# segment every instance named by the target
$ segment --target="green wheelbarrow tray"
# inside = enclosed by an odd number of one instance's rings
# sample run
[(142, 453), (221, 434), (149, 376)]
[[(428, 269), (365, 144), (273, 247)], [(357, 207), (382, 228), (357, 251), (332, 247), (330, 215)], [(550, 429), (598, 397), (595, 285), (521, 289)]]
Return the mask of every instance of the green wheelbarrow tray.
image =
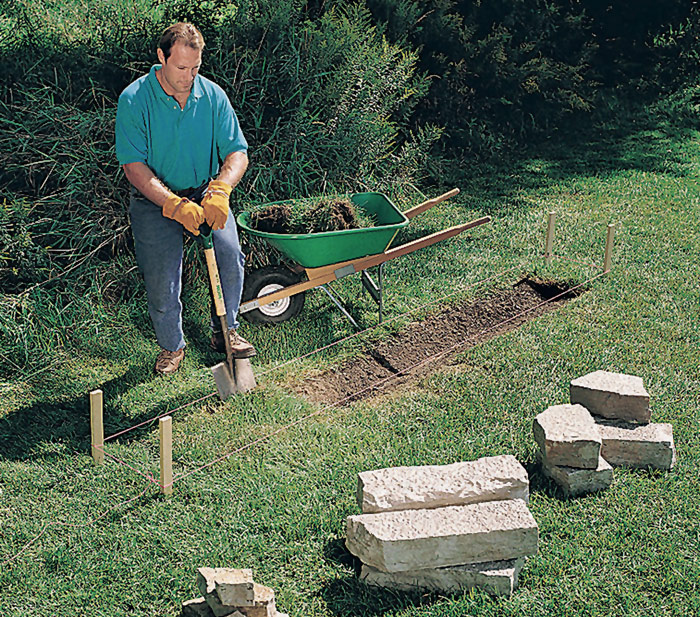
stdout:
[(250, 213), (244, 212), (238, 215), (237, 220), (240, 227), (248, 234), (263, 238), (288, 258), (305, 268), (315, 268), (381, 253), (389, 246), (400, 229), (408, 225), (409, 220), (384, 194), (374, 192), (352, 194), (349, 198), (355, 206), (365, 211), (375, 222), (374, 227), (303, 234), (281, 234), (260, 231), (250, 228)]
[[(381, 193), (360, 193), (350, 196), (353, 202), (375, 217), (377, 225), (371, 228), (293, 235), (267, 233), (251, 229), (247, 213), (240, 214), (237, 219), (242, 229), (271, 243), (296, 265), (267, 266), (250, 272), (247, 276), (239, 312), (245, 319), (254, 323), (280, 323), (298, 314), (302, 307), (304, 292), (314, 288), (322, 288), (353, 323), (357, 325), (330, 292), (329, 286), (332, 282), (356, 273), (361, 273), (363, 285), (380, 307), (380, 322), (382, 312), (381, 267), (385, 262), (455, 236), (467, 230), (490, 222), (490, 217), (486, 216), (441, 230), (389, 248), (397, 232), (416, 216), (459, 193), (459, 189), (455, 189), (401, 212)], [(365, 270), (380, 265), (378, 286)]]

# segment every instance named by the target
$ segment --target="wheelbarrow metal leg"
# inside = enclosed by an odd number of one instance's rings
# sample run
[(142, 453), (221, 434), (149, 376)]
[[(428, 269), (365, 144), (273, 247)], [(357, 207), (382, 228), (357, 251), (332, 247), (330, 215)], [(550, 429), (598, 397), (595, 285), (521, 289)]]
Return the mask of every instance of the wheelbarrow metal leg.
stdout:
[(330, 287), (330, 283), (319, 286), (328, 296), (335, 305), (345, 316), (358, 331), (361, 328), (349, 313), (342, 303), (341, 300)]
[(361, 272), (361, 281), (363, 286), (367, 291), (378, 306), (379, 316), (379, 323), (382, 323), (383, 319), (383, 272), (384, 264), (380, 264), (378, 268), (377, 282), (375, 282), (366, 269)]

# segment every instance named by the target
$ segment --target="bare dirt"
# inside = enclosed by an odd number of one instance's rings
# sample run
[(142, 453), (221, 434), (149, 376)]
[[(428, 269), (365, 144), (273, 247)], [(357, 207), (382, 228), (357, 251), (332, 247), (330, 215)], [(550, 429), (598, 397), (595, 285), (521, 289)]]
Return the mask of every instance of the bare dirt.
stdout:
[(318, 375), (306, 378), (304, 382), (292, 386), (297, 393), (314, 402), (325, 404), (339, 404), (373, 397), (406, 386), (418, 378), (444, 365), (456, 354), (519, 327), (527, 321), (554, 310), (583, 291), (567, 292), (569, 285), (524, 277), (510, 289), (495, 292), (484, 298), (447, 307), (421, 321), (412, 323), (402, 331), (369, 350), (363, 355)]
[(282, 234), (289, 233), (289, 222), (291, 218), (291, 208), (285, 204), (276, 204), (263, 207), (257, 211), (252, 212), (250, 216), (250, 227), (257, 230), (268, 233), (278, 233)]

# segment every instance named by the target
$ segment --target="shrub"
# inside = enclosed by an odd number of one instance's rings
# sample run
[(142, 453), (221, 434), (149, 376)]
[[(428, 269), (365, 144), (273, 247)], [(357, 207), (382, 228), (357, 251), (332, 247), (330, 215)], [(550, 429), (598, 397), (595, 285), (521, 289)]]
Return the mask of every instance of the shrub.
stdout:
[(50, 267), (50, 261), (47, 249), (37, 243), (32, 233), (32, 228), (37, 225), (30, 220), (30, 213), (25, 203), (21, 202), (9, 203), (5, 200), (0, 206), (0, 288), (3, 293), (14, 293), (47, 277)]
[(376, 20), (383, 24), (390, 39), (411, 46), (419, 52), (419, 67), (434, 78), (428, 93), (420, 102), (413, 119), (419, 123), (434, 122), (446, 129), (442, 145), (451, 157), (462, 151), (484, 155), (500, 153), (507, 146), (525, 142), (534, 136), (563, 127), (565, 121), (592, 110), (603, 95), (612, 89), (638, 97), (641, 90), (653, 95), (667, 83), (674, 87), (697, 78), (699, 65), (695, 60), (698, 44), (698, 3), (676, 0), (660, 3), (653, 0), (625, 0), (618, 2), (595, 3), (560, 0), (470, 2), (463, 0), (366, 0)]
[[(251, 168), (236, 194), (236, 210), (250, 203), (369, 188), (390, 190), (415, 181), (423, 173), (422, 160), (440, 134), (436, 128), (408, 130), (410, 114), (427, 89), (427, 80), (416, 71), (417, 55), (385, 40), (362, 5), (316, 10), (298, 0), (241, 0), (235, 4), (222, 0), (139, 0), (126, 4), (117, 0), (66, 0), (45, 5), (21, 1), (8, 6), (0, 20), (0, 57), (6, 69), (0, 77), (0, 192), (9, 205), (4, 217), (12, 217), (13, 233), (2, 237), (2, 292), (15, 294), (46, 280), (60, 281), (61, 285), (46, 285), (16, 298), (0, 294), (0, 301), (14, 307), (2, 321), (1, 334), (8, 353), (2, 365), (13, 370), (42, 362), (42, 354), (53, 354), (55, 345), (36, 347), (29, 355), (24, 345), (46, 340), (41, 311), (60, 320), (66, 306), (76, 306), (76, 301), (102, 303), (132, 297), (133, 278), (123, 278), (113, 264), (131, 255), (127, 216), (128, 187), (113, 151), (116, 99), (124, 87), (154, 64), (156, 41), (167, 24), (188, 18), (200, 26), (207, 41), (203, 72), (223, 86), (234, 103), (250, 145)], [(64, 343), (70, 328), (50, 329), (52, 342)], [(196, 267), (186, 272), (206, 285), (206, 276)]]
[(572, 112), (590, 110), (596, 83), (590, 76), (589, 63), (596, 46), (587, 35), (585, 16), (575, 14), (548, 0), (476, 3), (447, 0), (367, 0), (375, 16), (385, 25), (391, 40), (407, 42), (419, 50), (421, 68), (434, 77), (429, 92), (420, 102), (415, 118), (419, 122), (432, 122), (445, 127), (446, 137), (445, 146), (487, 155), (501, 151), (505, 145), (551, 128)]

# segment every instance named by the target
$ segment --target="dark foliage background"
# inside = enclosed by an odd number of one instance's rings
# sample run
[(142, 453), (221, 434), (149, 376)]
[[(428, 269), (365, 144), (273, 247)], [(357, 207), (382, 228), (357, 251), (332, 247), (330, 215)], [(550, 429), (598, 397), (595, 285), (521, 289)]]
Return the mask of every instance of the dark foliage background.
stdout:
[(576, 122), (613, 109), (610, 99), (648, 100), (673, 90), (687, 93), (675, 99), (683, 114), (696, 109), (700, 18), (697, 1), (653, 1), (503, 0), (482, 1), (430, 0), (155, 0), (44, 0), (4, 0), (0, 13), (0, 292), (5, 310), (0, 312), (0, 343), (17, 346), (18, 324), (37, 314), (28, 304), (38, 294), (57, 311), (67, 303), (65, 293), (94, 293), (115, 303), (140, 292), (129, 246), (126, 183), (113, 155), (115, 104), (120, 91), (155, 62), (155, 47), (161, 31), (175, 20), (191, 20), (202, 29), (207, 43), (203, 72), (225, 88), (237, 110), (251, 146), (251, 167), (236, 195), (236, 209), (251, 203), (357, 190), (382, 190), (396, 194), (411, 186), (444, 181), (450, 163), (465, 174), (465, 162), (504, 156), (522, 144), (576, 126)]
[(366, 0), (376, 19), (385, 26), (388, 38), (419, 50), (419, 68), (432, 77), (429, 92), (420, 102), (413, 117), (416, 122), (429, 120), (445, 127), (444, 151), (452, 156), (461, 151), (485, 156), (554, 129), (578, 114), (593, 112), (603, 96), (615, 95), (652, 97), (697, 76), (698, 2), (539, 0), (516, 0), (472, 2), (449, 0)]

